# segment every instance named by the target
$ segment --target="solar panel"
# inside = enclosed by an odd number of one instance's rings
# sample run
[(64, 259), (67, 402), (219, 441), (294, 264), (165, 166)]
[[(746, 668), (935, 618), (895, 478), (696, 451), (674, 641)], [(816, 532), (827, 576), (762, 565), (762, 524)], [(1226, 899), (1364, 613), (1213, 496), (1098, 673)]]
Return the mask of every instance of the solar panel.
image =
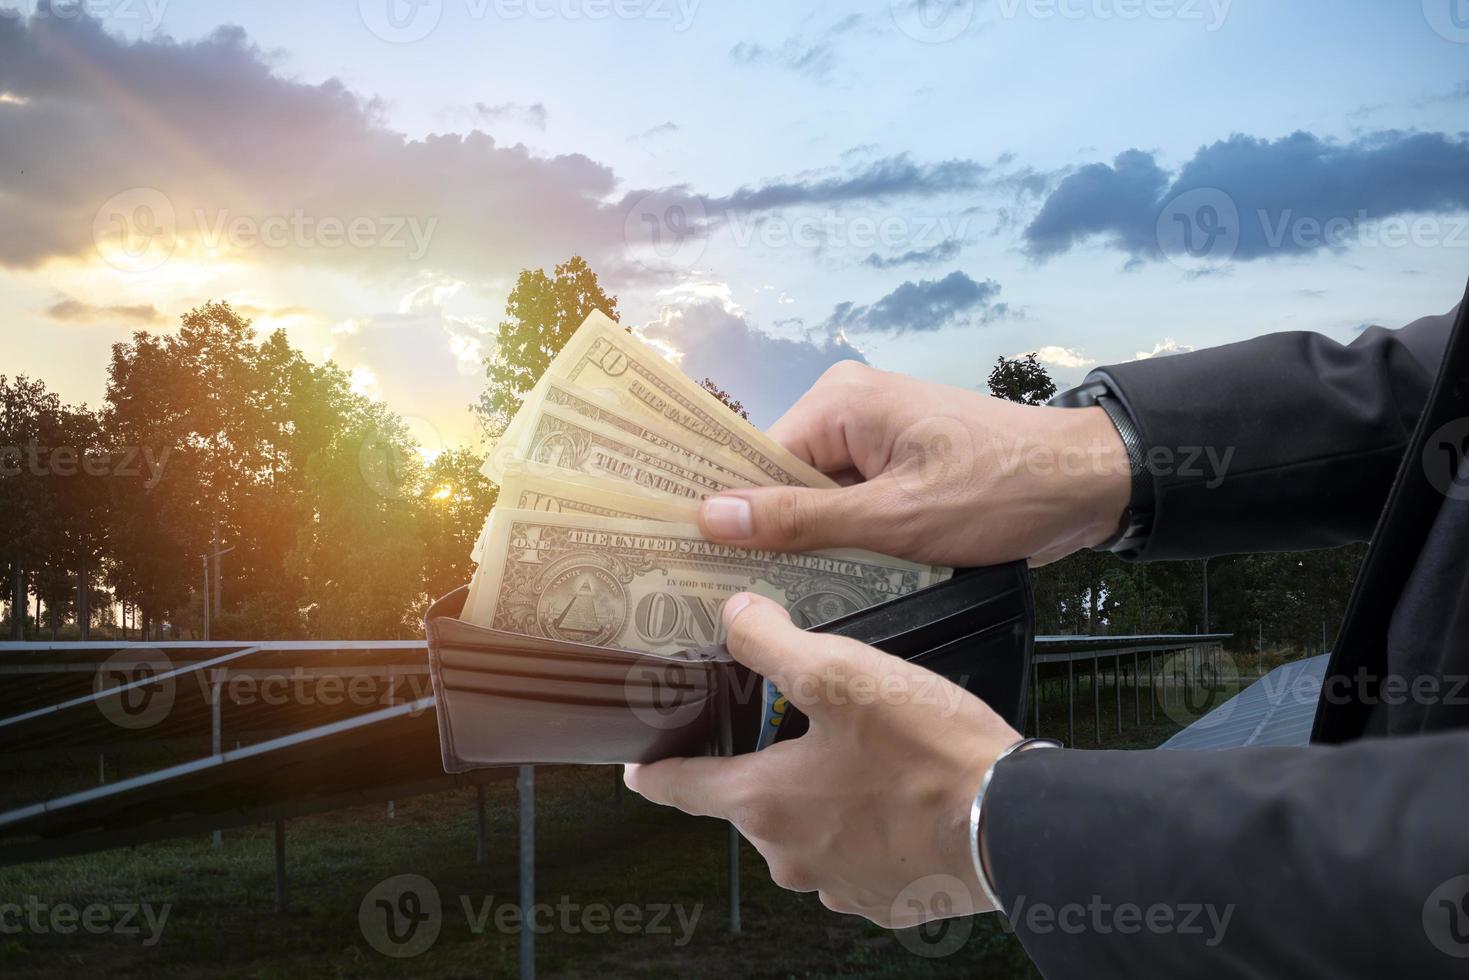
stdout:
[(1253, 746), (1303, 746), (1308, 744), (1330, 655), (1321, 655), (1278, 667), (1171, 738), (1158, 748), (1168, 750), (1215, 750)]

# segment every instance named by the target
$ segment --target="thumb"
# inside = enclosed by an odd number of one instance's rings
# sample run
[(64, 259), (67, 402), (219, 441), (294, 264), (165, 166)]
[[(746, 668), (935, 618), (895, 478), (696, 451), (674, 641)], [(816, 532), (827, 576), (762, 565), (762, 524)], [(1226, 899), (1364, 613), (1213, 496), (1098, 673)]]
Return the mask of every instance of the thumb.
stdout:
[(728, 491), (703, 499), (699, 509), (699, 527), (706, 538), (716, 542), (786, 552), (806, 551), (839, 547), (872, 547), (871, 532), (885, 523), (870, 518), (871, 485), (857, 484), (849, 487), (822, 489), (786, 487), (763, 487)]
[(822, 678), (834, 670), (831, 646), (833, 638), (804, 631), (793, 623), (788, 611), (777, 602), (751, 593), (739, 593), (725, 603), (722, 614), (726, 632), (726, 645), (734, 659), (773, 683), (794, 706), (811, 715), (814, 709), (819, 713), (822, 702), (820, 696)]

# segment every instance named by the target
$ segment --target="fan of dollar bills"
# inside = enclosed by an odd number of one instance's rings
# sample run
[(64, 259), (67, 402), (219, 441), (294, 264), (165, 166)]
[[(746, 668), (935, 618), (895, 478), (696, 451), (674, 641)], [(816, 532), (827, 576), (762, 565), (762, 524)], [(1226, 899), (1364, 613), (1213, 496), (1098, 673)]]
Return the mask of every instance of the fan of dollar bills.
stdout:
[(663, 654), (705, 646), (720, 641), (720, 607), (736, 592), (751, 591), (781, 602), (801, 626), (810, 627), (947, 579), (952, 571), (852, 549), (792, 554), (725, 546), (704, 540), (696, 525), (697, 501), (720, 490), (769, 485), (832, 487), (834, 482), (769, 439), (647, 345), (598, 311), (592, 313), (555, 358), (488, 457), (483, 472), (501, 486), (500, 495), (473, 550), (477, 568), (462, 617), (473, 624), (525, 635)]

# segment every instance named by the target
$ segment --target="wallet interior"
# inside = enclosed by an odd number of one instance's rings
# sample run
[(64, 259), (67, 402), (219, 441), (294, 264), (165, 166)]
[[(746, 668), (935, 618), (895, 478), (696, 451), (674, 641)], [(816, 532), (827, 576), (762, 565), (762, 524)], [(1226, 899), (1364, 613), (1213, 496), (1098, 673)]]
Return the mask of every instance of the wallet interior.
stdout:
[[(653, 761), (674, 756), (743, 753), (754, 749), (762, 722), (763, 680), (736, 662), (722, 645), (671, 654), (650, 654), (505, 633), (460, 621), (467, 586), (444, 597), (429, 609), (425, 621), (445, 770), (450, 772), (522, 764), (610, 764)], [(982, 698), (1014, 725), (1023, 717), (1035, 612), (1025, 563), (1009, 565), (958, 571), (946, 582), (818, 626), (811, 631), (848, 636), (939, 673)], [(797, 737), (808, 728), (806, 720), (793, 710), (781, 725), (776, 740)]]

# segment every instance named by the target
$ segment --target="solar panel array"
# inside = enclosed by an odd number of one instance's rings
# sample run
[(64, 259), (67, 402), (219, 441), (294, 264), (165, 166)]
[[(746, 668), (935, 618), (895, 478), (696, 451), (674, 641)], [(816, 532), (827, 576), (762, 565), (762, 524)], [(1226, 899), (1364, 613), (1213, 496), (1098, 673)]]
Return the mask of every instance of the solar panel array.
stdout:
[(1308, 745), (1330, 655), (1322, 655), (1278, 667), (1165, 742), (1159, 749), (1205, 751), (1257, 746), (1295, 747)]

